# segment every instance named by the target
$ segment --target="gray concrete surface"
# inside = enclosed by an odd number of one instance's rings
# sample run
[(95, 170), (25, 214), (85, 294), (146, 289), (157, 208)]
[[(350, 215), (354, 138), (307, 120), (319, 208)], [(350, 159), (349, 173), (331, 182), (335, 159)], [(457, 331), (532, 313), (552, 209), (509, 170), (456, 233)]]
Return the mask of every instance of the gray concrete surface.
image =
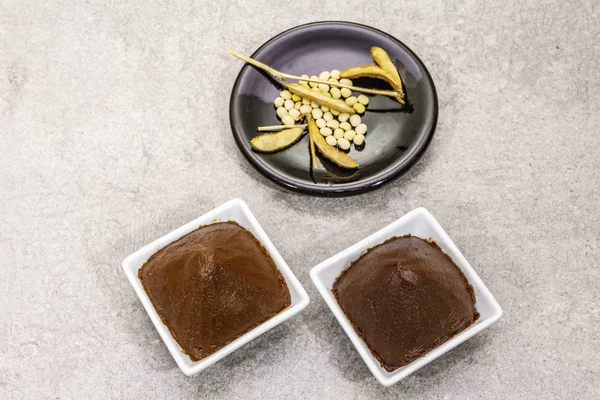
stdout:
[[(310, 0), (290, 2), (114, 1), (0, 0), (0, 398), (301, 398), (523, 399), (546, 398), (598, 399), (600, 382), (600, 243), (600, 75), (599, 4), (593, 1), (490, 2), (460, 1), (319, 2)], [(371, 24), (405, 41), (428, 65), (438, 88), (441, 110), (437, 135), (425, 157), (409, 174), (380, 190), (359, 197), (332, 199), (303, 197), (275, 187), (254, 171), (238, 152), (228, 126), (228, 97), (241, 63), (225, 53), (226, 45), (248, 53), (278, 32), (303, 22), (337, 18)], [(309, 268), (418, 206), (425, 206), (438, 218), (503, 306), (504, 318), (496, 325), (390, 389), (377, 384), (310, 282)], [(246, 200), (313, 300), (304, 313), (240, 350), (196, 377), (187, 378), (178, 370), (121, 270), (121, 259), (143, 245), (235, 196)]]

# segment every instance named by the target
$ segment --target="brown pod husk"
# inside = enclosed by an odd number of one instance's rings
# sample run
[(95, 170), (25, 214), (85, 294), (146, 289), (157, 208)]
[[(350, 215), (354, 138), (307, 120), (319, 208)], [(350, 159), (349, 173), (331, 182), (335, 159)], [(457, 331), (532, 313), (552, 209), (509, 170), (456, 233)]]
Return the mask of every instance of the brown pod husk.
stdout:
[(358, 163), (352, 158), (346, 154), (327, 144), (320, 132), (314, 120), (311, 116), (307, 116), (309, 134), (312, 138), (317, 149), (322, 155), (340, 167), (348, 169), (354, 169), (358, 168)]
[(318, 132), (318, 128), (314, 120), (310, 114), (307, 114), (306, 116), (309, 135), (310, 152), (313, 168), (318, 168), (317, 159), (315, 149), (314, 135), (315, 131)]
[(393, 87), (399, 94), (404, 99), (404, 93), (402, 87), (402, 81), (400, 76), (396, 67), (392, 61), (388, 53), (383, 49), (379, 47), (375, 46), (371, 50), (371, 54), (374, 61), (383, 69), (389, 73), (394, 80)]
[(286, 84), (288, 90), (293, 93), (325, 106), (333, 110), (337, 111), (341, 113), (355, 114), (357, 112), (353, 108), (346, 104), (344, 100), (339, 99), (335, 99), (326, 95), (322, 92), (318, 91), (313, 91), (308, 87), (298, 84)]
[[(399, 95), (395, 97), (400, 103), (404, 104), (404, 96), (401, 81), (395, 78), (391, 73), (377, 65), (365, 65), (361, 66), (349, 67), (340, 73), (341, 78), (353, 79), (365, 77), (375, 78), (385, 80)], [(399, 83), (399, 88), (396, 84)]]
[(251, 140), (252, 149), (258, 152), (265, 153), (274, 153), (288, 148), (300, 140), (305, 130), (305, 127), (297, 127), (283, 130), (276, 133), (263, 134), (255, 137)]

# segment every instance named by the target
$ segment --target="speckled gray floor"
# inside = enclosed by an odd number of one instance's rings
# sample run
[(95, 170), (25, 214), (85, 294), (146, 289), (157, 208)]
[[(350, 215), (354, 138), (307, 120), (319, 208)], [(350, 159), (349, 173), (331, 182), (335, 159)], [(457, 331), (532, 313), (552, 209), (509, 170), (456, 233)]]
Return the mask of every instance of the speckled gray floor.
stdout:
[[(276, 2), (128, 1), (34, 1), (4, 0), (0, 2), (0, 390), (0, 398), (260, 398), (485, 398), (598, 398), (600, 394), (600, 135), (600, 51), (599, 4), (592, 1), (491, 2), (487, 5), (479, 1), (357, 2), (280, 1)], [(237, 150), (228, 126), (229, 89), (242, 64), (225, 53), (228, 45), (248, 54), (276, 33), (298, 24), (323, 19), (341, 19), (371, 24), (403, 40), (423, 58), (437, 83), (441, 109), (437, 134), (423, 160), (408, 175), (377, 191), (358, 197), (331, 200), (299, 196), (273, 186), (253, 170)], [(438, 218), (500, 302), (505, 314), (499, 323), (395, 386), (386, 390), (375, 381), (308, 279), (311, 267), (418, 206), (425, 206)], [(143, 245), (235, 196), (246, 200), (313, 300), (303, 313), (197, 376), (189, 379), (178, 370), (121, 270), (121, 259)]]

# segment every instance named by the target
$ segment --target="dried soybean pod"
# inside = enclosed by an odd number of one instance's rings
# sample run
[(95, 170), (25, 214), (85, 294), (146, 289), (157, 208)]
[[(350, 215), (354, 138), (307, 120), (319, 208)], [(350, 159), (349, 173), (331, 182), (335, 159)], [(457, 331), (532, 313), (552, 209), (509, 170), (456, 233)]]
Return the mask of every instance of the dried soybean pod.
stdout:
[(398, 87), (396, 84), (397, 80), (395, 78), (391, 73), (384, 69), (376, 65), (366, 65), (362, 66), (357, 66), (348, 68), (340, 73), (340, 77), (351, 79), (363, 77), (368, 77), (382, 79), (389, 83), (396, 92), (398, 92), (398, 96), (395, 97), (399, 102), (403, 104), (405, 103), (403, 98), (404, 96), (402, 89), (402, 84)]
[(349, 79), (364, 77), (368, 77), (382, 79), (386, 80), (390, 85), (395, 86), (394, 77), (387, 71), (380, 67), (376, 65), (365, 65), (352, 67), (346, 69), (340, 73), (342, 77)]
[(394, 80), (394, 88), (399, 94), (404, 99), (404, 94), (402, 88), (402, 81), (397, 69), (386, 51), (380, 47), (374, 46), (371, 50), (371, 54), (373, 59), (376, 63), (378, 65), (385, 70), (391, 75)]
[[(358, 163), (348, 155), (338, 150), (327, 143), (326, 139), (319, 133), (318, 128), (314, 122), (310, 117), (307, 117), (309, 129), (309, 134), (312, 138), (316, 147), (322, 155), (337, 165), (343, 168), (352, 169), (358, 168)], [(311, 125), (312, 124), (313, 128), (311, 131)]]
[(335, 99), (322, 92), (318, 91), (314, 91), (302, 85), (298, 84), (286, 84), (289, 91), (302, 97), (314, 101), (319, 104), (342, 113), (354, 114), (357, 112), (353, 108), (346, 104), (344, 100), (339, 99)]
[(321, 136), (319, 130), (319, 129), (311, 115), (307, 113), (306, 117), (308, 128), (310, 148), (310, 151), (313, 168), (318, 168), (317, 160), (316, 156), (315, 147), (315, 141), (314, 136)]
[(267, 153), (272, 153), (286, 149), (296, 143), (301, 138), (304, 131), (304, 127), (297, 127), (295, 128), (286, 129), (276, 133), (259, 135), (253, 138), (251, 142), (252, 149), (258, 152)]

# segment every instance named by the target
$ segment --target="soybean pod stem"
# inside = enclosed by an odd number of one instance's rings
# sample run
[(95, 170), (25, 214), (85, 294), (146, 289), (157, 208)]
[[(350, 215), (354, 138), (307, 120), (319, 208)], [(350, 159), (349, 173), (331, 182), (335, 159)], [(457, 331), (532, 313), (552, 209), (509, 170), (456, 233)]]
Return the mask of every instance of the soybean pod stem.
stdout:
[(305, 78), (281, 72), (263, 63), (242, 54), (232, 49), (227, 50), (234, 56), (241, 59), (254, 66), (267, 72), (276, 78), (283, 82), (284, 78), (302, 81), (326, 84), (330, 86), (334, 86), (348, 89), (359, 92), (386, 96), (395, 98), (400, 95), (397, 91), (392, 91), (373, 89), (359, 87), (317, 79)]
[(282, 125), (262, 126), (257, 128), (258, 131), (277, 131), (291, 128), (300, 127), (304, 128), (308, 125), (304, 124), (296, 124), (294, 125)]

